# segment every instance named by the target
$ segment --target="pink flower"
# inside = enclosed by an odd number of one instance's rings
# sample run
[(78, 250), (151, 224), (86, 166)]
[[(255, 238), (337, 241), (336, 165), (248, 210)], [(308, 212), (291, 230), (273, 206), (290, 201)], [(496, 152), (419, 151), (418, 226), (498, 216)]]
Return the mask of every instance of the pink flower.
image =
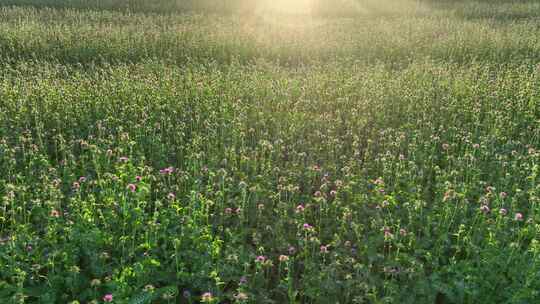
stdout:
[(473, 148), (477, 149), (481, 147), (480, 146), (478, 143), (474, 143), (476, 144), (473, 144)]
[(328, 246), (322, 245), (320, 247), (320, 252), (324, 254), (328, 252)]
[(60, 215), (60, 213), (56, 210), (53, 209), (50, 213), (50, 216), (53, 217), (58, 218)]
[(445, 143), (443, 145), (442, 143), (442, 147), (444, 150), (448, 150), (449, 148), (449, 144)]
[(130, 159), (127, 157), (120, 157), (119, 160), (121, 162), (126, 162)]
[(480, 208), (481, 211), (487, 214), (488, 213), (490, 212), (490, 208), (486, 205), (482, 205)]
[(112, 302), (113, 300), (113, 295), (111, 294), (107, 294), (103, 297), (103, 301), (106, 302)]
[(402, 228), (399, 230), (399, 232), (401, 236), (406, 236), (407, 234), (407, 233), (406, 229)]
[(211, 292), (204, 292), (206, 293), (202, 294), (201, 299), (202, 302), (208, 302), (206, 303), (213, 301), (213, 296)]
[(160, 172), (161, 174), (165, 175), (169, 175), (173, 173), (175, 169), (172, 167), (166, 167), (168, 168), (161, 169)]
[(323, 195), (322, 194), (321, 191), (316, 191), (314, 194), (315, 197), (319, 197)]
[(86, 177), (82, 176), (79, 178), (79, 183), (83, 183), (87, 180)]
[(142, 180), (142, 176), (136, 176), (135, 179), (137, 182), (141, 182)]
[(446, 191), (443, 197), (443, 202), (445, 202), (449, 200), (451, 196), (451, 191)]
[(174, 200), (176, 197), (174, 193), (169, 193), (167, 196), (168, 199), (170, 200)]
[(299, 204), (296, 208), (296, 212), (299, 213), (304, 211), (305, 210), (304, 206), (300, 204), (300, 206)]
[(289, 246), (288, 250), (289, 254), (293, 255), (296, 251), (296, 248), (293, 246)]
[(507, 215), (508, 211), (506, 210), (508, 209), (502, 208), (499, 210), (499, 214), (503, 216)]
[(78, 182), (74, 182), (72, 185), (72, 188), (76, 190), (78, 190), (80, 188), (80, 184)]
[(523, 216), (522, 213), (516, 213), (514, 218), (515, 218), (516, 221), (521, 221), (523, 220)]
[(507, 197), (507, 193), (505, 192), (500, 192), (499, 196), (503, 199)]
[(311, 229), (314, 227), (310, 225), (311, 224), (306, 223), (304, 225), (303, 223), (303, 228), (307, 230)]
[(261, 255), (262, 256), (256, 256), (258, 257), (254, 260), (259, 263), (264, 263), (266, 261), (266, 257)]
[(337, 195), (337, 191), (333, 190), (331, 190), (330, 193), (330, 195), (334, 197), (335, 196)]
[(137, 186), (133, 184), (128, 184), (127, 189), (131, 191), (131, 192), (135, 192), (137, 188)]

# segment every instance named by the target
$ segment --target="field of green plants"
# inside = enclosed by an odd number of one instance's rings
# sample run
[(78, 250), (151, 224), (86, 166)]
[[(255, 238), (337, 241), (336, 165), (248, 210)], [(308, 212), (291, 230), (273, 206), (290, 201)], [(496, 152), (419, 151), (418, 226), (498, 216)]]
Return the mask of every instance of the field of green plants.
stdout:
[(540, 1), (344, 0), (293, 7), (276, 0), (248, 10), (242, 1), (195, 0), (0, 0), (0, 303), (141, 303), (434, 303), (540, 303)]

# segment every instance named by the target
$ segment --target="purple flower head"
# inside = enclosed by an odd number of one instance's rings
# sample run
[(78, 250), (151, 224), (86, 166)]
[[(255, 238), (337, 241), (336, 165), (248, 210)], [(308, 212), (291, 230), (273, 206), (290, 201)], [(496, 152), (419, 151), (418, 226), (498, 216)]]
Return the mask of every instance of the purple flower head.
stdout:
[(174, 193), (169, 193), (167, 196), (168, 199), (170, 200), (174, 200), (176, 197)]
[(335, 197), (337, 195), (337, 191), (333, 190), (331, 190), (330, 193), (331, 196)]
[(168, 168), (161, 169), (159, 172), (164, 175), (168, 175), (172, 174), (175, 170), (173, 167), (166, 167)]
[(295, 254), (296, 250), (297, 249), (293, 246), (289, 246), (288, 251), (290, 255), (291, 255)]
[(239, 280), (239, 284), (242, 285), (247, 283), (247, 278), (244, 276), (242, 276)]
[(481, 211), (487, 214), (488, 213), (490, 212), (490, 208), (486, 205), (482, 205), (480, 208)]
[(142, 180), (142, 176), (136, 176), (135, 179), (137, 182), (141, 182)]
[(523, 220), (523, 216), (522, 213), (518, 213), (520, 212), (516, 213), (514, 218), (515, 218), (516, 221), (521, 221)]
[(103, 301), (106, 302), (112, 302), (113, 300), (113, 295), (111, 294), (107, 294), (103, 297)]
[(79, 183), (83, 183), (88, 179), (86, 177), (82, 176), (79, 178)]
[(300, 204), (300, 206), (299, 204), (296, 208), (296, 212), (299, 213), (304, 211), (305, 209), (305, 207), (304, 206)]
[(507, 197), (507, 193), (505, 192), (500, 192), (499, 196), (503, 199)]
[(306, 223), (304, 225), (303, 223), (303, 228), (307, 230), (311, 229), (314, 227), (310, 225), (311, 224)]
[(502, 208), (499, 210), (499, 214), (503, 216), (507, 215), (508, 211), (506, 210), (508, 209)]
[(254, 260), (259, 263), (264, 263), (266, 261), (266, 257), (261, 255), (260, 256), (256, 256), (258, 257)]
[(321, 245), (320, 248), (320, 252), (324, 254), (327, 253), (328, 253), (328, 248), (327, 244), (325, 247), (325, 245)]
[(137, 188), (137, 186), (133, 184), (128, 184), (127, 189), (132, 192), (135, 192)]

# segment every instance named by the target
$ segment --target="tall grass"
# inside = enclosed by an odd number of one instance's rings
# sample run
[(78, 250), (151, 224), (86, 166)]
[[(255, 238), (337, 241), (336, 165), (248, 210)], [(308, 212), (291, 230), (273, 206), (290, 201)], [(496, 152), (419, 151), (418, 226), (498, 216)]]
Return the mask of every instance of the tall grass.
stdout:
[[(505, 14), (536, 6), (535, 2), (403, 2), (401, 11), (372, 1), (359, 2), (365, 10), (354, 17), (260, 15), (253, 19), (232, 15), (171, 11), (155, 3), (163, 12), (143, 7), (137, 12), (100, 9), (120, 2), (69, 2), (1, 1), (0, 20), (0, 303), (476, 303), (534, 303), (539, 296), (540, 170), (540, 76), (537, 10), (528, 11), (528, 18), (500, 18)], [(466, 11), (474, 6), (476, 19)]]

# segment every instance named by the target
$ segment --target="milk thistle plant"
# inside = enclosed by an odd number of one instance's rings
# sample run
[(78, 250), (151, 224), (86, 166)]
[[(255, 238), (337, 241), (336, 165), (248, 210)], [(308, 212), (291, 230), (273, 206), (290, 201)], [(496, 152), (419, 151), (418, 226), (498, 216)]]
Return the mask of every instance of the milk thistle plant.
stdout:
[(526, 303), (536, 303), (540, 297), (540, 9), (538, 1), (391, 1), (387, 0), (321, 1), (259, 1), (251, 8), (246, 1), (224, 1), (222, 6), (206, 1), (118, 1), (0, 0), (0, 303)]

